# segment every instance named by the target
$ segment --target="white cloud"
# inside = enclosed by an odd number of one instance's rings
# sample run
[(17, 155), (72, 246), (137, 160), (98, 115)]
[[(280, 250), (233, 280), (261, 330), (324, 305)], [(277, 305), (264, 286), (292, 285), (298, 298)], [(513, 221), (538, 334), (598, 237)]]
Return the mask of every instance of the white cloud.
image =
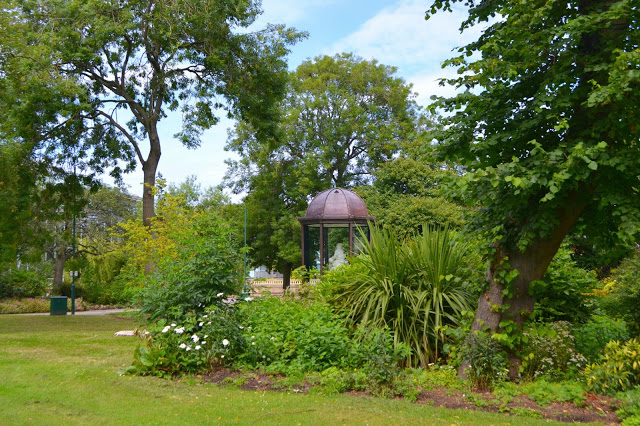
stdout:
[(344, 51), (352, 51), (368, 59), (374, 58), (385, 64), (410, 67), (420, 64), (429, 64), (430, 68), (438, 67), (442, 61), (452, 55), (452, 47), (461, 46), (475, 38), (476, 34), (460, 33), (458, 29), (461, 22), (465, 17), (465, 12), (459, 9), (454, 9), (454, 13), (440, 12), (425, 22), (424, 16), (426, 7), (424, 1), (418, 0), (405, 0), (393, 6), (383, 9), (375, 16), (360, 26), (356, 31), (327, 48), (326, 53), (334, 53)]
[(468, 30), (461, 34), (459, 30), (460, 24), (467, 16), (465, 8), (453, 8), (453, 12), (440, 12), (425, 21), (424, 17), (427, 6), (423, 0), (404, 0), (383, 9), (375, 16), (364, 23), (353, 32), (325, 49), (324, 54), (334, 54), (340, 52), (353, 52), (367, 59), (376, 59), (381, 63), (398, 67), (398, 74), (414, 85), (414, 91), (419, 94), (418, 103), (424, 105), (431, 103), (430, 95), (449, 96), (455, 94), (455, 90), (450, 86), (441, 87), (438, 83), (438, 78), (448, 78), (456, 76), (456, 70), (451, 68), (442, 69), (441, 64), (447, 59), (455, 55), (455, 48), (463, 46), (478, 38), (481, 28), (477, 26)]

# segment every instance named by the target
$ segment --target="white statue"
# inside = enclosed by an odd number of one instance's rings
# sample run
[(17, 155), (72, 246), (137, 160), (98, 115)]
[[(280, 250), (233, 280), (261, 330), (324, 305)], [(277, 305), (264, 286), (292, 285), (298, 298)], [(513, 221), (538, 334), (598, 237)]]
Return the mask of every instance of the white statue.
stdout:
[(338, 266), (342, 265), (346, 263), (346, 260), (344, 250), (341, 243), (336, 244), (336, 249), (333, 255), (329, 259), (329, 263), (330, 269), (332, 269)]

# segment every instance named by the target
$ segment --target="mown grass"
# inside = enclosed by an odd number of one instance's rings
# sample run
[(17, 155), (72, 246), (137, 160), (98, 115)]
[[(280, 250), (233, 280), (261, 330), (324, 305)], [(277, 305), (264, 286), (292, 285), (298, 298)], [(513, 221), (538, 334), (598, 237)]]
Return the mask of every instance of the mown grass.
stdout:
[(135, 328), (135, 322), (130, 318), (119, 316), (22, 316), (0, 315), (0, 424), (228, 424), (369, 424), (373, 425), (432, 424), (547, 424), (544, 420), (482, 412), (436, 408), (400, 400), (344, 395), (329, 396), (314, 394), (302, 395), (293, 393), (245, 391), (236, 388), (197, 383), (196, 379), (166, 380), (150, 377), (122, 376), (117, 373), (131, 363), (133, 350), (137, 342), (136, 338), (112, 336), (116, 331)]

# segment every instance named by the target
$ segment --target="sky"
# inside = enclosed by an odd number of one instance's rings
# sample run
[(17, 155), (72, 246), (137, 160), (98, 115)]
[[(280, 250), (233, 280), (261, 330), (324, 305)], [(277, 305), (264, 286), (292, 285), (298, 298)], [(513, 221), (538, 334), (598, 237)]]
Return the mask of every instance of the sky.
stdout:
[[(455, 69), (442, 69), (441, 63), (452, 56), (455, 48), (462, 46), (477, 38), (479, 30), (473, 29), (460, 34), (459, 27), (465, 16), (463, 10), (455, 9), (451, 12), (440, 12), (426, 22), (424, 18), (426, 9), (432, 3), (428, 0), (262, 0), (263, 12), (255, 27), (262, 28), (268, 23), (286, 25), (309, 33), (308, 37), (292, 47), (288, 59), (289, 69), (293, 70), (304, 61), (322, 55), (332, 55), (343, 52), (351, 52), (367, 60), (376, 59), (379, 63), (396, 67), (397, 75), (413, 86), (419, 105), (427, 106), (432, 95), (452, 95), (453, 89), (439, 86), (437, 79), (455, 75)], [(227, 129), (233, 126), (232, 120), (223, 118), (218, 125), (203, 134), (201, 147), (189, 150), (172, 138), (181, 124), (180, 116), (174, 113), (159, 123), (162, 151), (158, 170), (168, 182), (177, 184), (184, 181), (188, 176), (195, 175), (203, 188), (221, 184), (227, 168), (224, 159), (236, 158), (235, 154), (224, 150), (227, 138)], [(137, 170), (124, 177), (124, 183), (130, 193), (140, 195), (142, 191), (142, 172), (139, 165)]]

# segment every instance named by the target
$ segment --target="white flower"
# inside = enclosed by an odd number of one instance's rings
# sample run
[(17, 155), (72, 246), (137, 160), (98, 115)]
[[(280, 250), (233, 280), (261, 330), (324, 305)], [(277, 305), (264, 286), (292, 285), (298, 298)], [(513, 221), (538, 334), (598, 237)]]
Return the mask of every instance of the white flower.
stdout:
[(199, 325), (201, 328), (203, 326), (204, 322), (200, 322)]
[(205, 339), (209, 337), (210, 336), (206, 335), (204, 337)]
[(180, 328), (176, 328), (175, 331), (176, 334), (180, 334), (184, 333), (184, 327), (178, 327)]
[(191, 338), (194, 342), (195, 343), (196, 343), (201, 339), (195, 334), (191, 336)]
[(207, 318), (208, 316), (207, 315), (203, 315), (203, 318)]
[(179, 346), (179, 348), (184, 349), (187, 347), (185, 343), (181, 343)]
[(191, 347), (190, 346), (186, 346), (185, 350), (186, 348), (186, 351), (190, 351), (191, 349)]
[(176, 327), (176, 325), (177, 324), (173, 323), (172, 322), (171, 327)]
[(206, 344), (206, 341), (202, 341), (201, 344), (204, 345)]
[(253, 298), (249, 297), (245, 298), (244, 300), (248, 302), (253, 300)]
[(169, 329), (170, 331), (171, 326), (167, 326), (169, 325), (165, 326), (162, 330), (162, 333), (166, 333)]
[(217, 297), (221, 297), (225, 294), (222, 292), (221, 292), (217, 294)]
[(225, 347), (229, 345), (229, 341), (227, 339), (223, 339), (222, 343)]
[(275, 340), (275, 337), (271, 337), (270, 340), (273, 340), (271, 341)]
[(256, 336), (251, 336), (251, 339), (254, 339), (255, 337)]
[(241, 330), (245, 328), (243, 326), (239, 326), (239, 330), (240, 328)]
[(252, 345), (255, 345), (255, 342), (252, 342)]
[(207, 321), (207, 325), (211, 325), (212, 324), (210, 320), (208, 323)]
[(196, 345), (195, 348), (195, 350), (197, 350), (201, 349), (201, 346), (200, 345)]
[(266, 357), (266, 355), (263, 355), (262, 358), (265, 359)]
[(224, 355), (221, 355), (221, 358), (224, 358)]

